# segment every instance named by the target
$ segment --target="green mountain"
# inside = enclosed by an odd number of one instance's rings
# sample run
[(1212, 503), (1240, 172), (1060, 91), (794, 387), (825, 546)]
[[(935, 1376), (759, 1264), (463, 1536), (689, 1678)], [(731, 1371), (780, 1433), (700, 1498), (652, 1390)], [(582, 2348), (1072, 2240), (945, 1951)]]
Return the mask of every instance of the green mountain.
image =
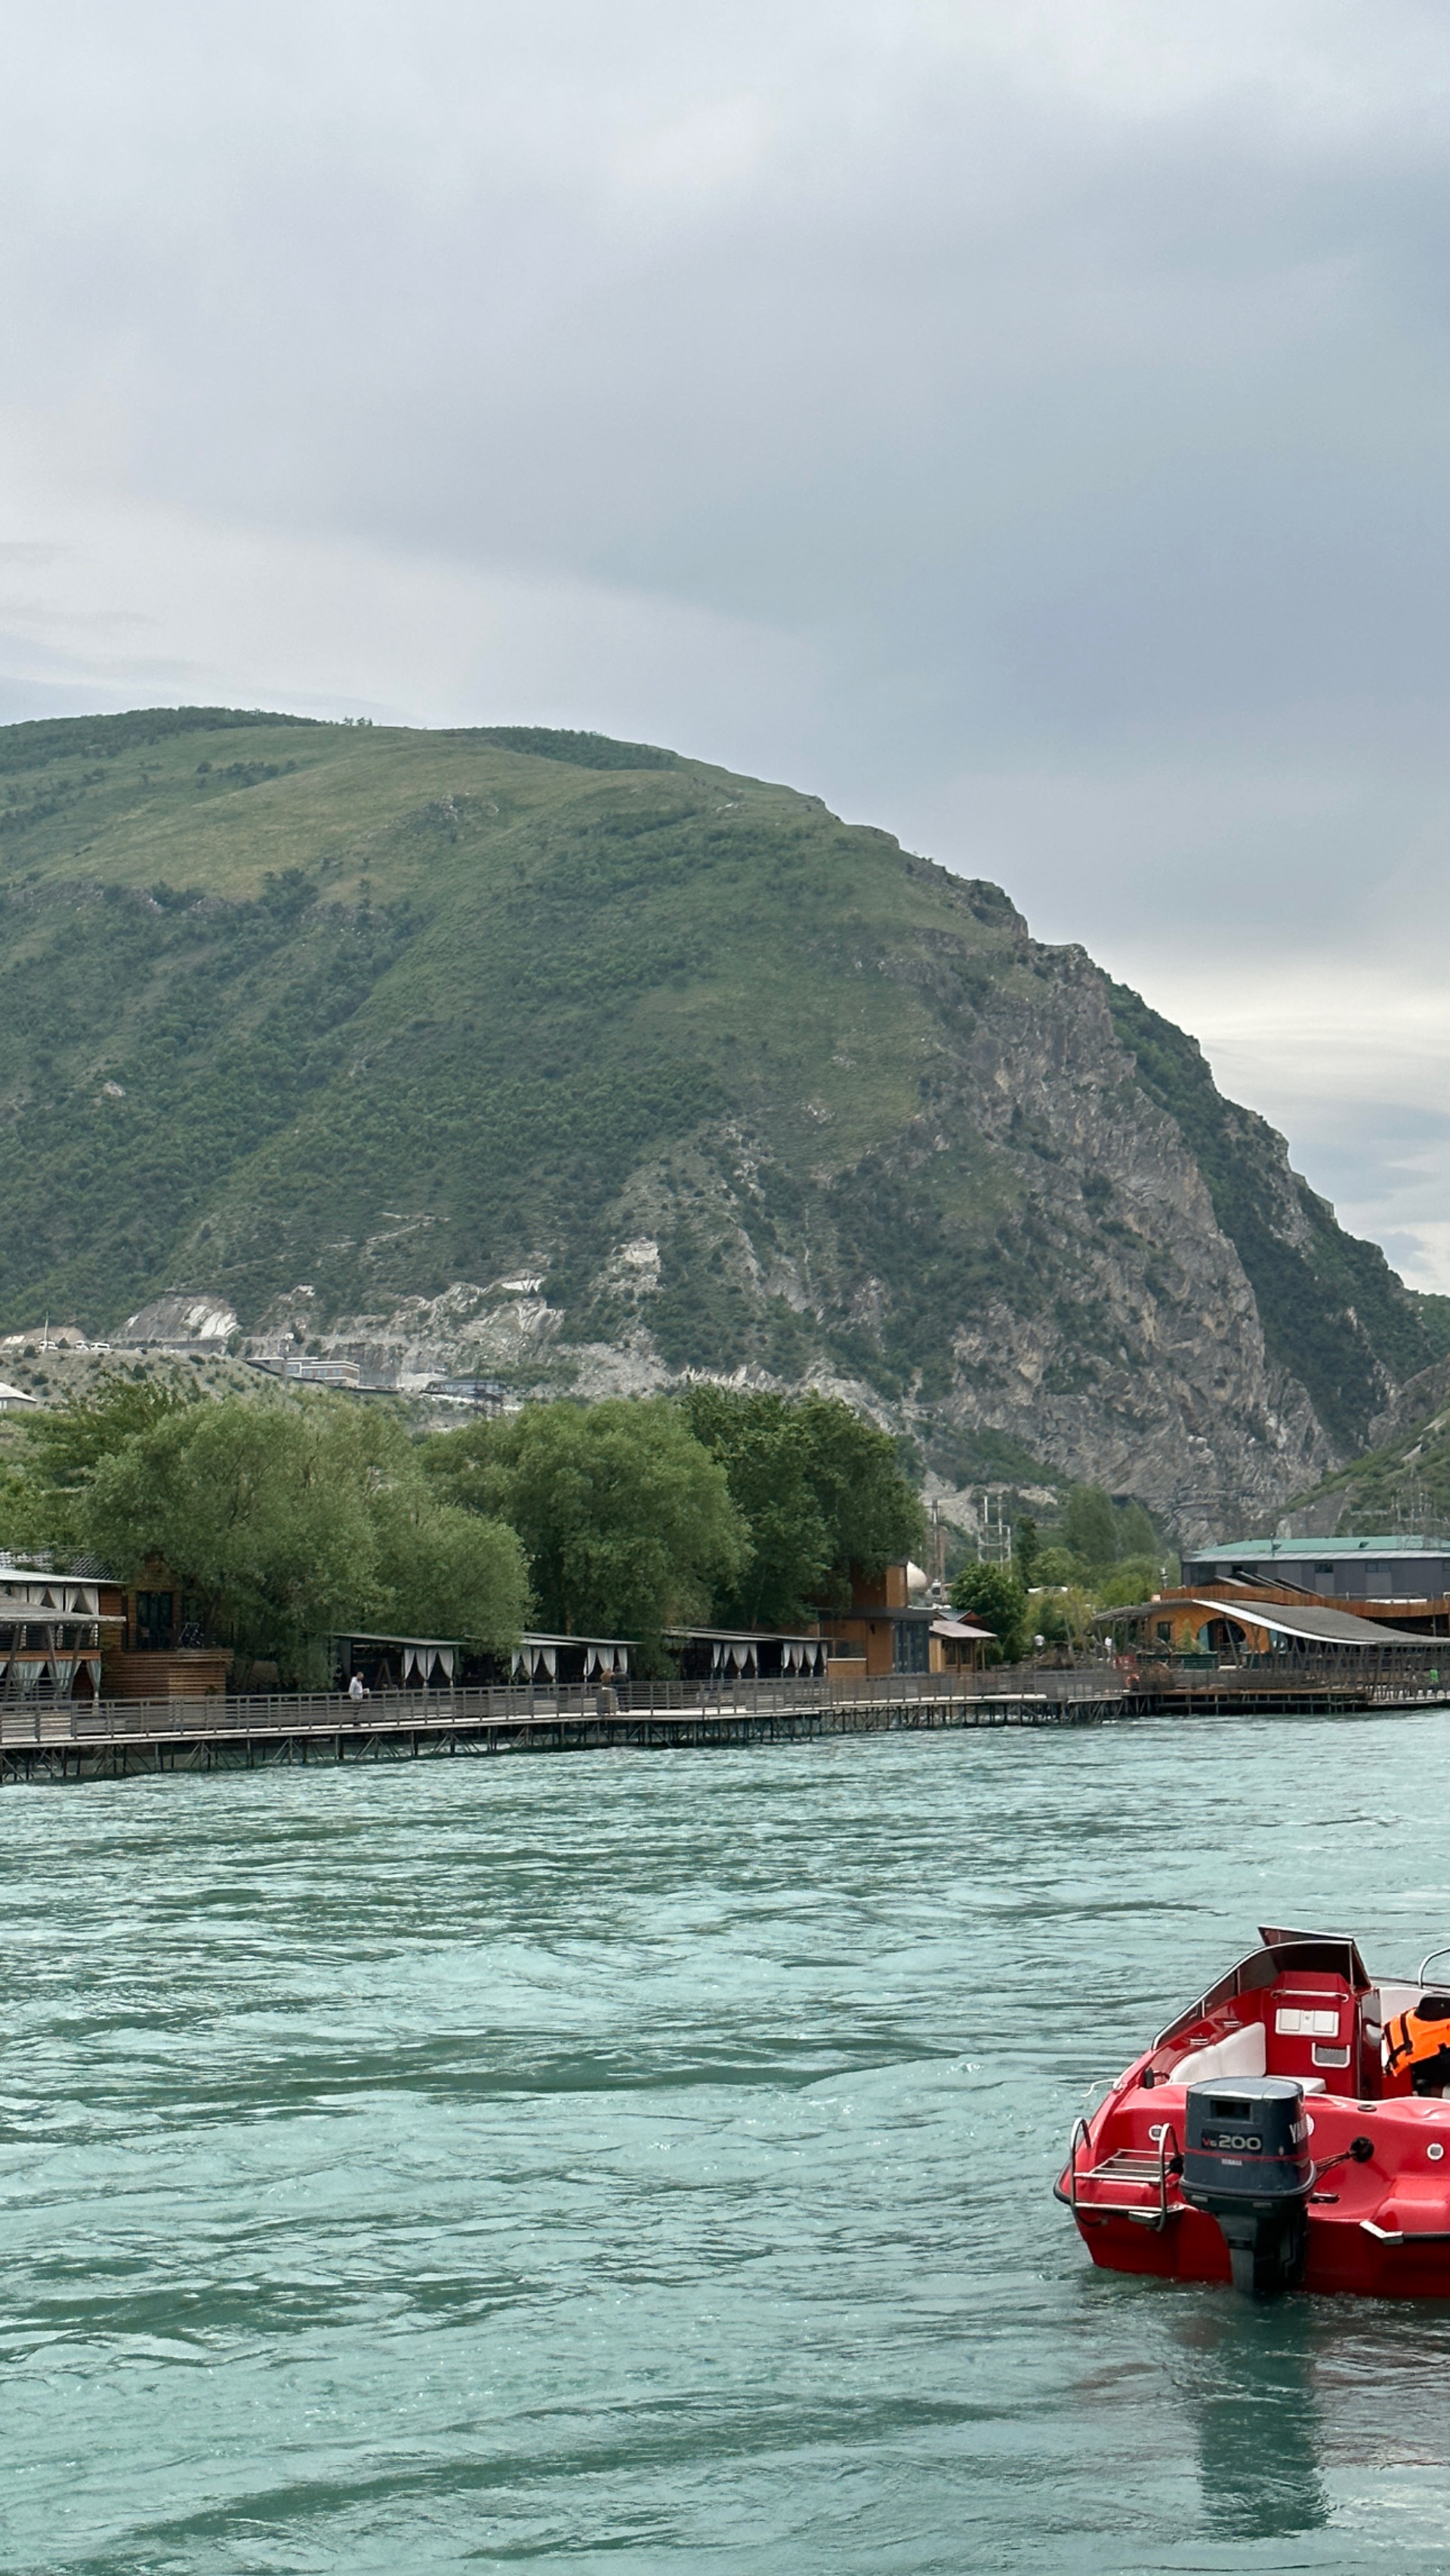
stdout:
[[(1325, 1536), (1398, 1532), (1440, 1536), (1450, 1532), (1450, 1359), (1450, 1354), (1402, 1385), (1390, 1407), (1369, 1426), (1370, 1446), (1299, 1498), (1284, 1519), (1292, 1535)], [(1426, 1298), (1427, 1307), (1446, 1306), (1450, 1301)]]
[(518, 728), (427, 733), (185, 708), (0, 729), (0, 1322), (23, 1329), (48, 1314), (106, 1334), (173, 1291), (223, 1308), (263, 1347), (290, 1335), (417, 1379), (438, 1368), (486, 1370), (522, 1385), (645, 1386), (686, 1370), (824, 1381), (862, 1391), (918, 1438), (946, 1477), (1052, 1470), (1137, 1494), (1187, 1526), (1278, 1502), (1351, 1454), (1403, 1381), (1440, 1356), (1438, 1321), (1290, 1170), (1281, 1139), (1218, 1094), (1196, 1045), (1072, 950), (1041, 947), (1002, 892), (905, 854), (885, 832), (843, 825), (817, 799), (645, 746)]

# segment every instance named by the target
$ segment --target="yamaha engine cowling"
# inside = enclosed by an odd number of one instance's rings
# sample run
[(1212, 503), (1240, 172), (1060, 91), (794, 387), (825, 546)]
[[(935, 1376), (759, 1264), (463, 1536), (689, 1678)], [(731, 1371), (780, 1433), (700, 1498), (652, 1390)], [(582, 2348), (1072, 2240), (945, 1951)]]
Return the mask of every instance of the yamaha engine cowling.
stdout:
[(1302, 2086), (1293, 2079), (1266, 2077), (1193, 2084), (1187, 2090), (1182, 2189), (1184, 2200), (1214, 2217), (1228, 2245), (1234, 2288), (1251, 2295), (1269, 2296), (1296, 2285), (1302, 2274), (1307, 2246), (1307, 2202), (1314, 2178)]

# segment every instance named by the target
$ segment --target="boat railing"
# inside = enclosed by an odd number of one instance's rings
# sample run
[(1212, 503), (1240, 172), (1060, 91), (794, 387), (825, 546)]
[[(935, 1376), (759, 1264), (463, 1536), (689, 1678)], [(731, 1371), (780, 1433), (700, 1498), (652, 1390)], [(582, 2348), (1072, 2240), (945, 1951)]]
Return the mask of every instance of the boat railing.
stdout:
[(1070, 2143), (1068, 2163), (1069, 2204), (1075, 2214), (1078, 2208), (1078, 2189), (1079, 2179), (1078, 2152), (1080, 2144), (1091, 2146), (1091, 2134), (1088, 2119), (1080, 2114), (1074, 2124)]
[(1181, 2153), (1173, 2121), (1165, 2120), (1149, 2133), (1157, 2148), (1156, 2172), (1151, 2154), (1140, 2157), (1136, 2151), (1123, 2150), (1104, 2165), (1083, 2170), (1078, 2160), (1081, 2147), (1093, 2145), (1088, 2117), (1079, 2114), (1072, 2129), (1066, 2168), (1066, 2191), (1057, 2182), (1053, 2194), (1076, 2214), (1083, 2208), (1098, 2215), (1104, 2214), (1104, 2204), (1098, 2200), (1083, 2201), (1080, 2186), (1096, 2177), (1122, 2188), (1151, 2192), (1156, 2181), (1157, 2206), (1138, 2207), (1115, 2203), (1107, 2209), (1161, 2234), (1166, 2230), (1169, 2219), (1181, 2214), (1182, 2204), (1170, 2204), (1170, 2183), (1182, 2169)]
[(1158, 2232), (1165, 2231), (1169, 2215), (1168, 2188), (1170, 2172), (1180, 2167), (1180, 2151), (1173, 2123), (1169, 2120), (1161, 2124), (1159, 2142), (1159, 2208), (1156, 2225)]

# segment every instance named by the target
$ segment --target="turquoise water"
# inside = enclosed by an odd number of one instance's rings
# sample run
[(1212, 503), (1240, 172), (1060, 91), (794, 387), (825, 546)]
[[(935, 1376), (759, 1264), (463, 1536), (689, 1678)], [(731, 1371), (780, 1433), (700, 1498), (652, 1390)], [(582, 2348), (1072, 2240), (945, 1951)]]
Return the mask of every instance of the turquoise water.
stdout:
[(741, 1753), (444, 1763), (6, 1792), (0, 1810), (6, 1908), (0, 2170), (5, 2245), (0, 2450), (0, 2566), (30, 2571), (416, 2571), (514, 2566), (635, 2576), (852, 2576), (853, 2571), (1443, 2568), (1450, 2529), (1450, 2310), (1294, 2299), (1259, 2313), (1219, 2293), (1094, 2274), (1049, 2186), (1082, 2094), (1250, 1939), (1260, 1915), (1350, 1924), (1383, 1968), (1450, 1937), (1450, 1712), (1406, 1718), (891, 1738)]

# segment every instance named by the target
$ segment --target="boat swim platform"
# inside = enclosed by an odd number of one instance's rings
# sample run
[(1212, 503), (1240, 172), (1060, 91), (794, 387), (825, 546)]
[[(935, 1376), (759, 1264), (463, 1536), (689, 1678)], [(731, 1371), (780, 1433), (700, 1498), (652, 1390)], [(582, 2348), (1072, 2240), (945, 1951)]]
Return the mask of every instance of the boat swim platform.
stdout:
[(358, 1704), (343, 1694), (281, 1695), (154, 1701), (0, 1701), (0, 1786), (207, 1771), (450, 1757), (610, 1751), (703, 1750), (891, 1732), (1080, 1726), (1141, 1718), (1227, 1719), (1251, 1715), (1341, 1716), (1409, 1711), (1447, 1703), (1450, 1691), (1424, 1674), (1280, 1678), (1261, 1671), (1173, 1676), (1173, 1687), (1145, 1687), (1101, 1664), (1057, 1672), (1029, 1667), (985, 1673), (973, 1684), (953, 1675), (892, 1676), (834, 1686), (827, 1680), (735, 1682), (721, 1688), (633, 1681), (615, 1691), (518, 1687), (380, 1694)]

